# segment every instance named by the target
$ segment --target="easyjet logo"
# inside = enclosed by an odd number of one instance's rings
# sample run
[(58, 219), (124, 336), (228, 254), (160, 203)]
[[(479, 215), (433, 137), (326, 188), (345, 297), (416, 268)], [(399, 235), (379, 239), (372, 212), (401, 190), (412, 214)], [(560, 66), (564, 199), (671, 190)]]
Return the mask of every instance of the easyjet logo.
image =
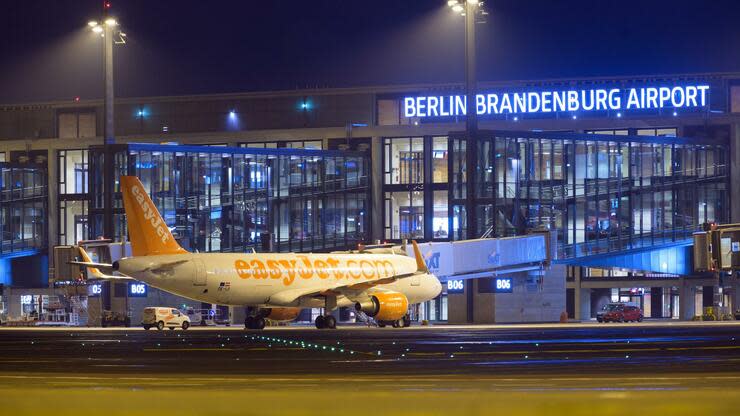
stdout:
[(165, 231), (164, 224), (155, 207), (152, 207), (146, 200), (144, 194), (136, 184), (131, 189), (132, 194), (143, 211), (144, 217), (154, 229), (156, 233), (161, 239), (162, 243), (166, 243), (169, 238), (169, 233)]
[(396, 275), (395, 267), (390, 260), (380, 259), (340, 260), (333, 257), (311, 260), (307, 256), (299, 255), (296, 259), (272, 260), (236, 260), (234, 264), (238, 276), (243, 279), (281, 279), (285, 286), (292, 285), (297, 278), (304, 279), (311, 279), (315, 277), (322, 279), (333, 278), (337, 280), (347, 279), (362, 280), (372, 280)]

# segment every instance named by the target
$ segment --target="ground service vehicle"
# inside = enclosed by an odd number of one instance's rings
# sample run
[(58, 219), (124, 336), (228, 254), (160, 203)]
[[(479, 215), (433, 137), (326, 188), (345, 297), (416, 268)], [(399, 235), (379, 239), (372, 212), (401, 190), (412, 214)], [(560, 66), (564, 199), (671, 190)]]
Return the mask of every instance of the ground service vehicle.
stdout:
[(158, 330), (162, 330), (166, 327), (172, 330), (179, 327), (186, 331), (190, 326), (191, 322), (189, 317), (178, 309), (166, 307), (148, 307), (144, 309), (142, 319), (142, 326), (146, 331), (155, 326)]
[(329, 313), (339, 307), (353, 307), (380, 322), (408, 326), (407, 306), (435, 298), (441, 291), (440, 281), (429, 272), (418, 246), (413, 241), (415, 257), (395, 254), (357, 253), (190, 253), (183, 249), (175, 240), (138, 178), (130, 176), (121, 176), (120, 182), (133, 256), (123, 258), (111, 264), (93, 263), (81, 248), (82, 261), (70, 263), (86, 266), (97, 279), (136, 279), (153, 286), (197, 301), (221, 305), (250, 306), (255, 312), (246, 318), (245, 327), (252, 329), (263, 329), (266, 319), (286, 321), (295, 319), (302, 308), (324, 308), (327, 314), (316, 317), (316, 328), (334, 328), (337, 320)]
[(610, 303), (605, 305), (597, 314), (597, 322), (641, 322), (643, 319), (643, 315), (640, 307), (632, 304), (618, 303)]

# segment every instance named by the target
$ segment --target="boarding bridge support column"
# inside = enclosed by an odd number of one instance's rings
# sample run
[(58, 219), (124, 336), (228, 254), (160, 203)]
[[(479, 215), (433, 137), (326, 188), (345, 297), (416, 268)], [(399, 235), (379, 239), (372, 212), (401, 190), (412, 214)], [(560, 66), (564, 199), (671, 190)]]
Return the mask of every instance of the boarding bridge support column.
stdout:
[(740, 279), (736, 279), (732, 281), (732, 286), (729, 290), (731, 291), (730, 296), (730, 304), (726, 306), (730, 307), (730, 313), (734, 313), (736, 311), (740, 311)]
[[(730, 145), (730, 189), (737, 189), (740, 184), (740, 123), (734, 123), (732, 127)], [(740, 222), (740, 202), (736, 199), (730, 198), (730, 207), (731, 223), (736, 223)]]
[(383, 187), (383, 149), (381, 137), (372, 137), (371, 142), (371, 156), (370, 160), (371, 168), (371, 233), (372, 240), (384, 240), (384, 225), (383, 206), (384, 202)]
[(650, 287), (650, 294), (651, 318), (663, 318), (663, 287)]
[[(57, 149), (53, 148), (48, 150), (47, 157), (47, 191), (48, 195), (46, 212), (45, 213), (47, 222), (45, 223), (49, 258), (49, 263), (53, 269), (61, 266), (54, 264), (54, 246), (58, 245), (57, 236), (59, 211), (58, 200), (58, 181), (59, 173)], [(53, 287), (53, 276), (50, 269), (49, 283)]]
[(583, 267), (576, 267), (574, 271), (574, 318), (577, 320), (591, 320), (591, 289), (582, 288), (582, 279)]
[(579, 297), (577, 301), (580, 305), (580, 313), (576, 318), (582, 321), (587, 321), (591, 319), (591, 290), (587, 289), (581, 288), (579, 292)]
[(680, 277), (679, 288), (679, 316), (681, 320), (691, 320), (697, 313), (695, 306), (696, 286), (690, 281)]

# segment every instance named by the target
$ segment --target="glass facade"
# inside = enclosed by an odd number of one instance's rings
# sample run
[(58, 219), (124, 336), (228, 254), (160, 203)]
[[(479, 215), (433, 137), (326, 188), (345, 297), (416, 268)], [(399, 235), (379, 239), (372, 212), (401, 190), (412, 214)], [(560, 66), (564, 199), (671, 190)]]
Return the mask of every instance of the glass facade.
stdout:
[[(296, 149), (240, 148), (132, 144), (115, 147), (114, 235), (108, 237), (118, 240), (126, 236), (125, 216), (118, 187), (118, 178), (122, 175), (133, 175), (139, 177), (168, 224), (183, 246), (192, 250), (230, 252), (261, 250), (263, 236), (270, 235), (278, 251), (323, 251), (351, 247), (367, 239), (370, 217), (367, 212), (369, 193), (367, 156), (362, 153)], [(104, 216), (102, 148), (91, 148), (89, 160), (90, 172), (87, 188), (76, 187), (90, 191), (68, 196), (60, 208), (59, 241), (79, 232), (86, 238), (102, 237)], [(60, 153), (60, 171), (62, 158), (71, 156)]]
[[(647, 246), (688, 239), (705, 222), (728, 222), (728, 144), (719, 141), (674, 138), (675, 129), (652, 129), (651, 134), (665, 137), (628, 136), (622, 131), (613, 131), (609, 134), (481, 132), (475, 151), (476, 167), (472, 170), (467, 169), (467, 142), (464, 137), (450, 137), (444, 157), (449, 170), (444, 175), (446, 182), (428, 181), (414, 173), (414, 166), (422, 166), (435, 173), (443, 147), (436, 137), (385, 139), (385, 220), (386, 238), (464, 239), (485, 236), (510, 236), (524, 234), (528, 229), (543, 228), (554, 230), (558, 237), (559, 257), (570, 257)], [(474, 195), (468, 196), (467, 176), (474, 172)], [(423, 143), (429, 147), (414, 151), (413, 143)], [(475, 218), (475, 225), (467, 226), (469, 218)], [(473, 209), (476, 215), (468, 215), (468, 209)]]
[[(384, 168), (384, 199), (385, 221), (384, 237), (389, 240), (412, 239), (434, 240), (448, 238), (449, 230), (448, 220), (449, 216), (447, 191), (449, 186), (449, 161), (448, 140), (446, 136), (438, 137), (422, 137), (384, 138), (383, 164)], [(429, 222), (425, 218), (435, 218)]]
[(239, 143), (239, 147), (258, 148), (288, 148), (299, 149), (322, 150), (323, 144), (321, 140), (295, 140), (291, 141), (262, 141)]
[(47, 245), (46, 222), (46, 212), (48, 193), (46, 180), (47, 172), (45, 168), (35, 165), (0, 162), (0, 256), (7, 254), (34, 249), (39, 250), (45, 250)]

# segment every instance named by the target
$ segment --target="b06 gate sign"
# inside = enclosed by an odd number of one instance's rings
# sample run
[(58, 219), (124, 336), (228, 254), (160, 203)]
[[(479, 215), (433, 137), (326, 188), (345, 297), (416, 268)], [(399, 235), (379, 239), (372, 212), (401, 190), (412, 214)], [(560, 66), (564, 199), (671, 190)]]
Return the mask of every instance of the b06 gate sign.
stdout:
[(512, 278), (502, 277), (496, 277), (495, 280), (495, 293), (512, 293), (513, 289), (513, 285)]
[(464, 280), (458, 279), (460, 280), (448, 280), (447, 283), (447, 293), (450, 294), (455, 294), (464, 293)]

